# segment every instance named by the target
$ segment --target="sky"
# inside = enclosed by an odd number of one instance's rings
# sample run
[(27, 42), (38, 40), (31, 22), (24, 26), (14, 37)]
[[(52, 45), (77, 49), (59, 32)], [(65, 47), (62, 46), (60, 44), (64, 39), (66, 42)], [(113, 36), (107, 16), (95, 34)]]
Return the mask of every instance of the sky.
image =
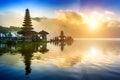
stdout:
[[(92, 26), (96, 26), (100, 24), (100, 22), (103, 23), (105, 19), (106, 20), (115, 18), (120, 20), (119, 13), (120, 15), (120, 0), (0, 0), (0, 25), (5, 26), (21, 26), (24, 18), (25, 13), (25, 9), (28, 8), (29, 8), (30, 12), (32, 18), (37, 17), (46, 17), (51, 19), (46, 20), (43, 21), (44, 25), (42, 24), (41, 26), (50, 25), (50, 23), (52, 23), (51, 25), (51, 26), (55, 26), (57, 27), (59, 25), (59, 21), (57, 24), (55, 24), (56, 23), (56, 21), (51, 20), (58, 17), (58, 13), (60, 14), (59, 19), (62, 20), (67, 21), (64, 23), (68, 22), (74, 24), (72, 23), (80, 24), (80, 21), (81, 23), (83, 16), (85, 19), (83, 20), (86, 20), (86, 23)], [(36, 23), (38, 27), (39, 27), (40, 24)], [(94, 24), (95, 22), (97, 24)], [(119, 21), (114, 21), (117, 22)], [(93, 24), (91, 24), (92, 22)], [(62, 23), (61, 25), (63, 25)], [(86, 17), (88, 18), (85, 18)], [(53, 24), (55, 25), (52, 25)]]
[(119, 13), (120, 1), (120, 0), (0, 0), (0, 6), (1, 12), (10, 11), (14, 11), (22, 13), (26, 8), (29, 8), (34, 15), (37, 15), (38, 12), (41, 16), (46, 16), (51, 17), (49, 16), (54, 16), (53, 13), (58, 10), (72, 10), (79, 11), (84, 10), (99, 9), (104, 9), (111, 10), (117, 13)]

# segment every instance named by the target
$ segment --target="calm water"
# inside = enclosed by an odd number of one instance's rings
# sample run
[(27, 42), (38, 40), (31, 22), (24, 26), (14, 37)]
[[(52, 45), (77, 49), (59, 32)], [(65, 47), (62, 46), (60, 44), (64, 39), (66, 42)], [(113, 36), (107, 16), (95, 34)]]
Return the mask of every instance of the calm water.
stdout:
[(53, 43), (55, 44), (50, 43), (41, 45), (39, 44), (31, 44), (15, 46), (7, 46), (3, 44), (0, 45), (0, 80), (120, 80), (120, 41), (114, 40), (76, 40), (78, 41), (74, 41), (73, 44), (69, 43), (68, 44), (64, 43)]

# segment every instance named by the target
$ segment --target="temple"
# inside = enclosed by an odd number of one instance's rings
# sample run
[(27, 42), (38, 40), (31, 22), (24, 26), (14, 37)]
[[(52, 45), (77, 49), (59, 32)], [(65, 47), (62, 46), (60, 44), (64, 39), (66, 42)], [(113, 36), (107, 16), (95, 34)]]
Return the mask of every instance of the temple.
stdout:
[(47, 36), (49, 33), (43, 30), (38, 33), (40, 36), (40, 41), (47, 41)]
[(25, 16), (23, 24), (23, 26), (22, 30), (18, 32), (18, 34), (22, 34), (24, 42), (25, 41), (32, 41), (35, 35), (37, 35), (37, 32), (33, 31), (31, 19), (29, 11), (29, 9), (26, 9)]
[(56, 41), (65, 41), (70, 42), (68, 41), (73, 41), (73, 38), (70, 36), (65, 36), (64, 32), (62, 30), (60, 33), (60, 36), (57, 36), (50, 40), (51, 42)]
[[(17, 33), (20, 34), (23, 36), (22, 40), (25, 41), (47, 41), (47, 36), (49, 33), (43, 30), (38, 33), (34, 31), (33, 31), (31, 19), (29, 11), (29, 9), (26, 9), (25, 16), (23, 24), (23, 26), (22, 30)], [(39, 36), (39, 37), (38, 38), (38, 36)]]

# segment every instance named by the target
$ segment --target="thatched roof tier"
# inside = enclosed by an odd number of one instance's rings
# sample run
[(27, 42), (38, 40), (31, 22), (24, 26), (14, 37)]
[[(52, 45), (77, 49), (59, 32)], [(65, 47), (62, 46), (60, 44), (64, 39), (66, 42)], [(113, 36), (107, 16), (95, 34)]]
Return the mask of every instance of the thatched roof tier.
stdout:
[(38, 33), (39, 34), (47, 34), (45, 35), (49, 34), (49, 33), (43, 30)]
[(35, 28), (29, 27), (23, 27), (22, 30), (31, 30)]
[(26, 23), (22, 25), (25, 26), (29, 26), (29, 27), (33, 25), (30, 25), (32, 24)]
[(33, 31), (19, 31), (18, 34), (39, 34), (37, 32)]

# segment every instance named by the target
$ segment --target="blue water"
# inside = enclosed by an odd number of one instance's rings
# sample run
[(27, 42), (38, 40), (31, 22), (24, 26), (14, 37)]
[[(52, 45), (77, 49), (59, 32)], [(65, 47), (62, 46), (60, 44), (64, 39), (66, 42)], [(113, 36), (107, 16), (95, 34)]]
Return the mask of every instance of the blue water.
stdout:
[(79, 41), (74, 41), (72, 45), (62, 44), (63, 43), (56, 45), (50, 43), (41, 45), (35, 44), (31, 44), (16, 46), (8, 46), (1, 44), (0, 53), (0, 80), (120, 80), (120, 41), (118, 40), (92, 40), (77, 40)]

